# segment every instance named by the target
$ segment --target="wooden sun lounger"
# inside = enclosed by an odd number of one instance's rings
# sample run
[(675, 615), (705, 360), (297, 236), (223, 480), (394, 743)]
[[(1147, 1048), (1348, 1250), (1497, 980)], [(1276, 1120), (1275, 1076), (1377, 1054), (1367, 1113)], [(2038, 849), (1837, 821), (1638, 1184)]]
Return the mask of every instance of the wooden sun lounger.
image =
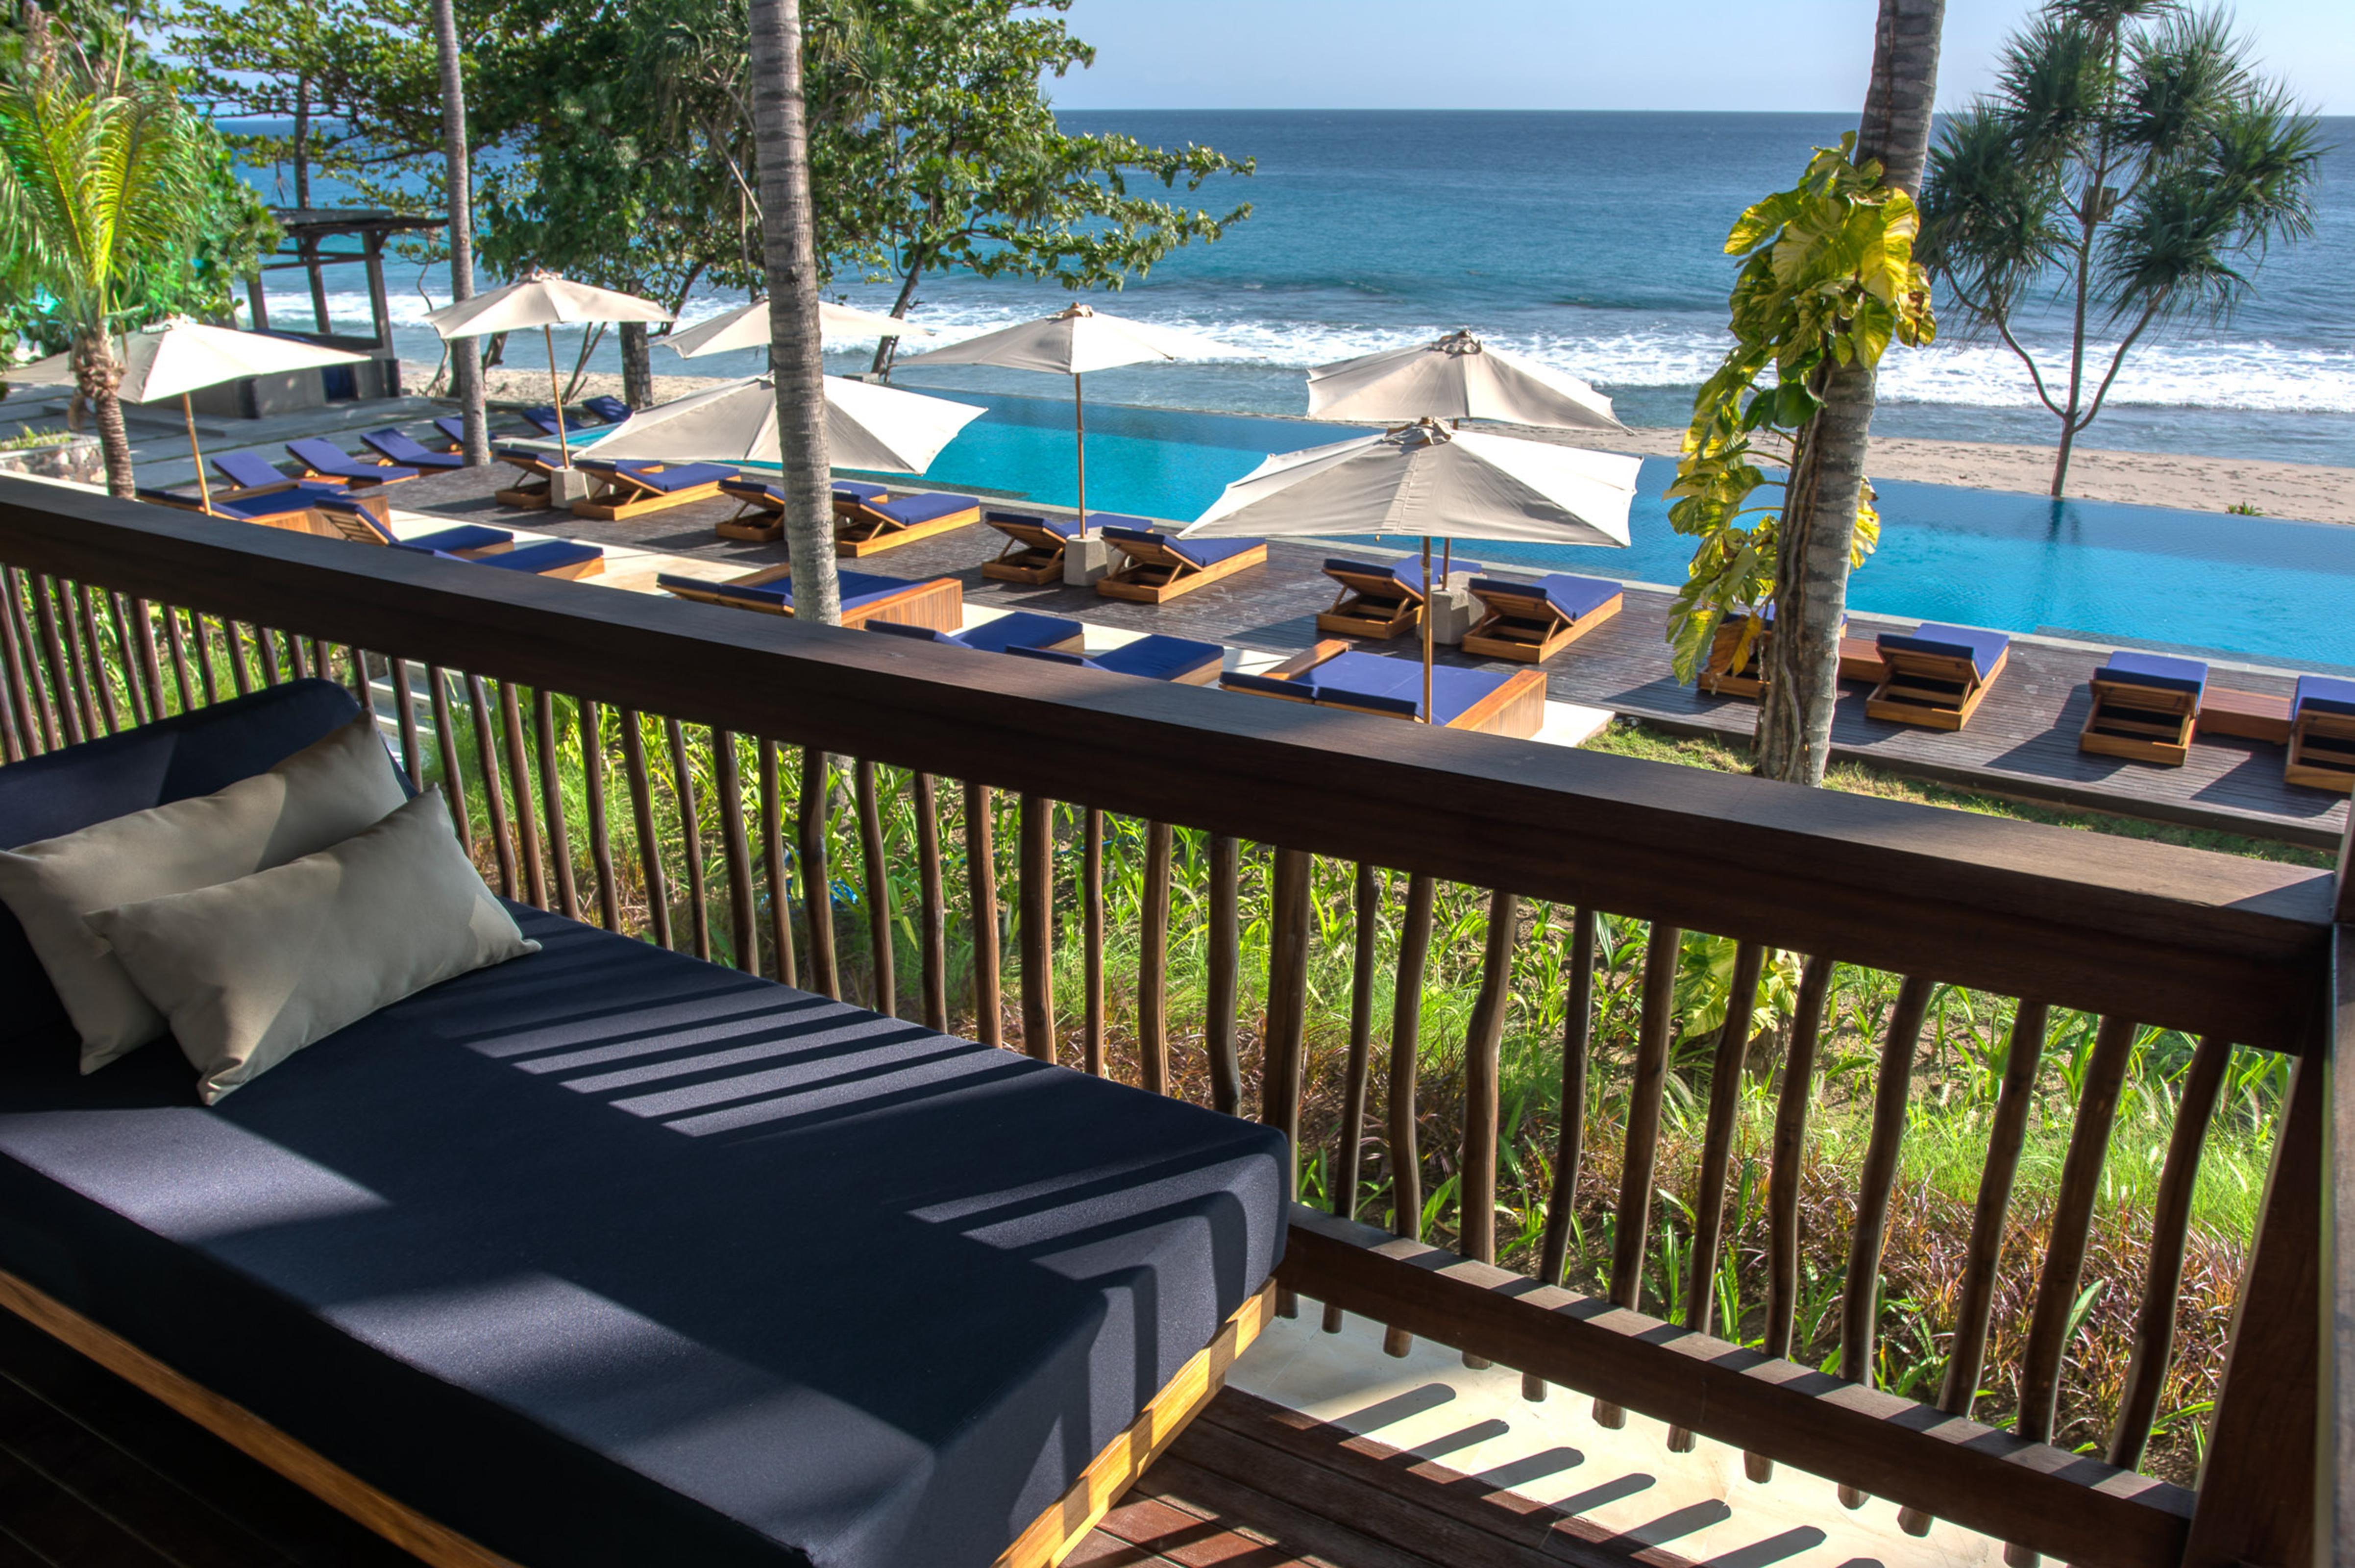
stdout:
[[(1321, 634), (1385, 641), (1418, 629), (1425, 600), (1420, 560), (1404, 559), (1383, 564), (1337, 558), (1325, 560), (1322, 572), (1339, 586), (1333, 604), (1316, 616), (1316, 628)], [(1476, 573), (1484, 569), (1478, 562), (1456, 562), (1456, 569)]]
[(2289, 747), (2284, 776), (2288, 784), (2343, 794), (2355, 794), (2355, 680), (2316, 675), (2301, 676), (2291, 703)]
[(1182, 541), (1171, 535), (1152, 528), (1106, 526), (1101, 535), (1126, 561), (1095, 584), (1100, 596), (1158, 604), (1266, 560), (1265, 541), (1219, 539)]
[(982, 571), (986, 579), (1031, 585), (1044, 585), (1062, 581), (1067, 543), (1077, 525), (1034, 515), (991, 510), (983, 513), (982, 521), (1009, 541), (998, 556), (983, 565)]
[(2201, 661), (2121, 650), (2092, 675), (2090, 705), (2080, 734), (2080, 752), (2169, 766), (2182, 766), (2188, 758), (2206, 688), (2208, 667)]
[(837, 555), (852, 560), (900, 547), (973, 524), (980, 519), (981, 507), (975, 497), (938, 494), (922, 494), (878, 497), (852, 496), (846, 507), (844, 488), (837, 487)]
[[(839, 578), (842, 599), (842, 626), (855, 629), (879, 620), (954, 633), (962, 625), (964, 608), (961, 582), (953, 577), (917, 581), (846, 571)], [(791, 567), (789, 561), (727, 580), (709, 581), (664, 572), (655, 579), (658, 586), (676, 596), (728, 607), (790, 616), (793, 613), (790, 587)]]
[(574, 516), (590, 520), (622, 520), (716, 496), (722, 483), (737, 476), (733, 468), (709, 464), (671, 464), (579, 457), (573, 465), (588, 476), (592, 487), (590, 495), (571, 506)]
[[(1339, 639), (1322, 639), (1311, 648), (1258, 675), (1229, 672), (1219, 678), (1222, 688), (1341, 709), (1413, 720), (1421, 714), (1421, 662), (1357, 651)], [(1441, 727), (1529, 739), (1543, 727), (1548, 679), (1535, 668), (1497, 672), (1443, 666), (1433, 671), (1434, 710), (1447, 716)]]
[(1461, 645), (1466, 654), (1533, 664), (1546, 661), (1623, 610), (1624, 592), (1616, 581), (1564, 574), (1550, 574), (1528, 584), (1482, 577), (1473, 579), (1469, 588), (1487, 611), (1467, 631)]
[[(1764, 655), (1772, 632), (1771, 624), (1759, 631), (1738, 668), (1733, 664), (1744, 617), (1731, 616), (1721, 621), (1713, 637), (1710, 650), (1696, 682), (1703, 693), (1756, 699), (1761, 697), (1767, 683), (1763, 674)], [(1844, 635), (1838, 640), (1838, 679), (1876, 685), (1887, 678), (1888, 670), (1876, 639)]]
[(1965, 727), (2008, 662), (2009, 636), (1997, 631), (1927, 623), (1910, 635), (1883, 634), (1876, 640), (1887, 672), (1867, 699), (1867, 715), (1877, 720), (1956, 731)]
[(741, 542), (777, 542), (783, 534), (783, 496), (778, 485), (765, 481), (741, 476), (719, 482), (719, 494), (740, 503), (739, 511), (715, 524), (716, 537)]
[(556, 465), (544, 454), (530, 449), (510, 446), (494, 446), (494, 458), (517, 470), (521, 476), (516, 484), (496, 490), (494, 497), (504, 506), (527, 510), (549, 509), (550, 503), (550, 477)]

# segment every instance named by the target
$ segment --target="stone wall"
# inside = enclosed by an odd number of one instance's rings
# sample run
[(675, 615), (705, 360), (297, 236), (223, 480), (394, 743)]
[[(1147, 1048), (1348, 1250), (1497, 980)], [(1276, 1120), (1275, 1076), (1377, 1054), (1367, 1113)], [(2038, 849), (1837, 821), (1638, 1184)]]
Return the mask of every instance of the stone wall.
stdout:
[(104, 484), (104, 473), (100, 443), (95, 436), (81, 435), (63, 443), (12, 450), (0, 450), (0, 473), (29, 475), (97, 485)]

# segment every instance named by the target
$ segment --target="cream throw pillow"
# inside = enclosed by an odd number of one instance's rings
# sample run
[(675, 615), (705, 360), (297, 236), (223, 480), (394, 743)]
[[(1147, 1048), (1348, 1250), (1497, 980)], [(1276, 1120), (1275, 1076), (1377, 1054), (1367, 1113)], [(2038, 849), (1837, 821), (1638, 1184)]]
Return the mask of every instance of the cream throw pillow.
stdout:
[(218, 885), (96, 912), (89, 918), (142, 991), (168, 1015), (172, 1032), (200, 1074), (199, 1094), (208, 1104), (325, 1036), (421, 989), (474, 970), (538, 950), (488, 891), (458, 844), (438, 788), (403, 804), (374, 827), (326, 850)]
[(177, 801), (0, 854), (0, 898), (16, 916), (81, 1039), (80, 1070), (89, 1072), (165, 1034), (167, 1025), (84, 920), (95, 911), (227, 882), (335, 845), (372, 826), (400, 805), (405, 796), (370, 716), (365, 715), (266, 772), (240, 781), (211, 795)]

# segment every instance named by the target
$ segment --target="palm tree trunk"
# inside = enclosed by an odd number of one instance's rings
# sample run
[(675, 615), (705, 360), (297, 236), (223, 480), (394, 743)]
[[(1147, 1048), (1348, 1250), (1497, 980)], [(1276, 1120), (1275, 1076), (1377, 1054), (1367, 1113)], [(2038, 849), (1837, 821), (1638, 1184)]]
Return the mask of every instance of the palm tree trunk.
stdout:
[[(453, 0), (433, 0), (432, 7), (442, 102), (443, 139), (450, 264), (453, 302), (470, 299), (474, 293), (471, 216), (471, 185), (462, 58)], [(449, 342), (453, 390), (461, 403), (463, 428), (462, 450), (469, 466), (491, 462), (479, 338), (464, 337)]]
[(110, 496), (127, 498), (135, 495), (136, 483), (124, 418), (117, 392), (123, 372), (103, 333), (78, 336), (73, 347), (77, 388), (93, 410)]
[(618, 341), (623, 379), (623, 400), (633, 411), (651, 407), (654, 401), (649, 332), (646, 324), (638, 322), (619, 323)]
[[(1757, 769), (1765, 776), (1817, 786), (1823, 780), (1837, 690), (1838, 643), (1858, 506), (1862, 490), (1877, 380), (1874, 368), (1852, 365), (1831, 368), (1821, 389), (1823, 409), (1800, 437), (1779, 534), (1774, 627), (1765, 659), (1772, 699), (1761, 706)], [(1856, 151), (1857, 161), (1880, 160), (1885, 183), (1918, 194), (1928, 149), (1945, 0), (1881, 0), (1872, 73)]]
[(783, 518), (791, 561), (795, 618), (839, 624), (840, 603), (835, 558), (813, 219), (802, 72), (800, 0), (751, 0), (750, 20), (753, 122), (758, 158), (764, 257), (785, 504)]

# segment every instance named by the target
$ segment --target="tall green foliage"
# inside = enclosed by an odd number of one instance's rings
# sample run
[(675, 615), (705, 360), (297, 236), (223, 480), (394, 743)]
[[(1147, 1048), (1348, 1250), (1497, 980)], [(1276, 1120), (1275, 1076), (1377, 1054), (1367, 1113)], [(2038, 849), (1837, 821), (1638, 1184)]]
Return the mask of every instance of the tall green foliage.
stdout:
[[(2251, 269), (2271, 244), (2310, 233), (2319, 148), (2316, 121), (2297, 112), (2284, 88), (2259, 76), (2223, 13), (2191, 13), (2175, 0), (2054, 0), (2007, 46), (1996, 90), (1951, 119), (1933, 155), (1923, 200), (1922, 254), (1970, 325), (1993, 332), (2026, 366), (2039, 400), (2061, 424), (2051, 494), (2062, 495), (2073, 442), (2095, 420), (2132, 348), (2156, 328), (2224, 318), (2253, 289)], [(2048, 298), (2068, 312), (2067, 347), (2041, 360), (2015, 330), (2022, 309)], [(2117, 334), (2106, 351), (2093, 340), (2100, 333)]]
[[(1799, 186), (1766, 197), (1745, 211), (1728, 235), (1726, 254), (1748, 257), (1731, 296), (1732, 350), (1697, 395), (1676, 481), (1668, 491), (1672, 527), (1700, 540), (1669, 616), (1668, 637), (1678, 678), (1694, 679), (1726, 614), (1761, 605), (1775, 590), (1776, 533), (1785, 509), (1802, 503), (1792, 488), (1806, 482), (1796, 461), (1808, 429), (1822, 411), (1824, 379), (1834, 366), (1875, 366), (1891, 342), (1924, 345), (1936, 335), (1926, 276), (1912, 256), (1917, 220), (1911, 198), (1882, 182), (1880, 164), (1849, 162), (1856, 138), (1850, 133), (1837, 149), (1817, 149)], [(1868, 485), (1860, 496), (1850, 550), (1859, 564), (1877, 545), (1878, 521)], [(1734, 663), (1744, 660), (1761, 617), (1747, 617)], [(1782, 465), (1785, 478), (1770, 480), (1761, 457)], [(1782, 492), (1763, 505), (1753, 502), (1762, 487)]]

